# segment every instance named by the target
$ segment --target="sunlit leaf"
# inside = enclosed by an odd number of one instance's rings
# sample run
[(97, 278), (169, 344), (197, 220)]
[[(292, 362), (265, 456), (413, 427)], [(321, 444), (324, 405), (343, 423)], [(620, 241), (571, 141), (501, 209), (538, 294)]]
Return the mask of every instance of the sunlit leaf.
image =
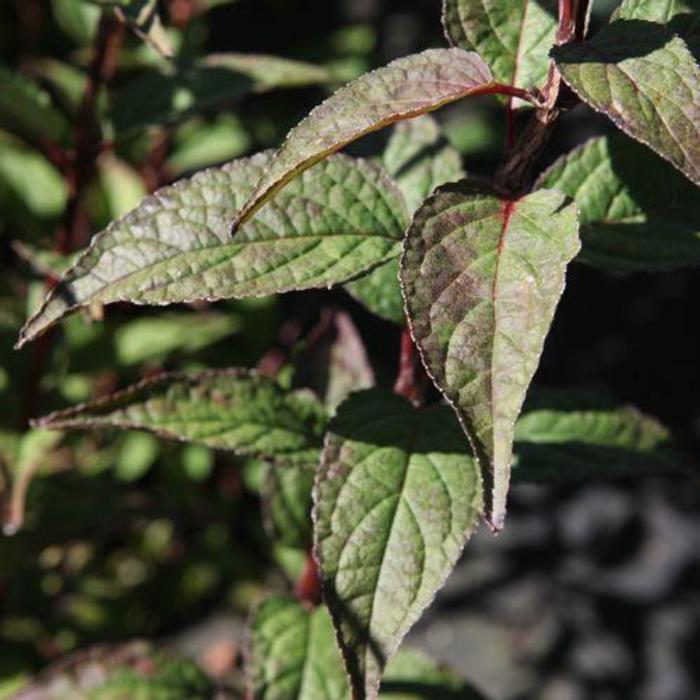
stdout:
[(235, 219), (234, 229), (240, 226), (277, 191), (303, 171), (354, 140), (396, 121), (414, 117), (470, 95), (494, 92), (495, 88), (490, 71), (477, 54), (454, 49), (433, 49), (398, 59), (384, 67), (362, 76), (339, 90), (316, 108), (289, 133), (286, 140), (274, 157), (265, 173)]
[(486, 517), (496, 530), (503, 526), (510, 473), (514, 428), (564, 286), (566, 266), (579, 250), (576, 204), (568, 204), (562, 192), (543, 190), (514, 200), (504, 200), (467, 182), (441, 188), (417, 212), (407, 234), (401, 276), (412, 332), (428, 371), (457, 412), (478, 459), (485, 484)]
[(579, 260), (598, 266), (620, 270), (662, 269), (700, 263), (700, 191), (674, 169), (645, 148), (619, 134), (590, 140), (553, 164), (538, 180), (538, 186), (557, 188), (576, 200), (580, 211), (582, 248)]
[(448, 407), (440, 405), (421, 410), (414, 409), (405, 399), (379, 389), (355, 393), (340, 407), (329, 428), (314, 492), (315, 552), (320, 565), (326, 601), (331, 612), (357, 700), (375, 697), (384, 666), (450, 573), (476, 523), (481, 504), (481, 484), (476, 465), (464, 448), (464, 438)]
[(26, 324), (19, 345), (45, 331), (47, 327), (80, 306), (126, 300), (144, 305), (265, 295), (339, 284), (396, 255), (407, 217), (401, 195), (381, 168), (365, 161), (338, 155), (305, 174), (276, 198), (232, 240), (227, 225), (269, 163), (269, 155), (261, 154), (206, 171), (162, 190), (144, 200), (139, 207), (93, 238), (90, 246), (50, 294), (41, 310)]

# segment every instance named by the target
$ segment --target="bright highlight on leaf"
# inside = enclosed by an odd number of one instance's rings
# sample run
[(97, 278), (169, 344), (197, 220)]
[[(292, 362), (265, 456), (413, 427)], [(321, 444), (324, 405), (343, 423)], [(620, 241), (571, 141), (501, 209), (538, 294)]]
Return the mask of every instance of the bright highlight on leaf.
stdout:
[(240, 370), (213, 370), (193, 373), (165, 373), (98, 400), (51, 414), (36, 422), (40, 427), (74, 429), (116, 428), (146, 430), (162, 437), (195, 443), (248, 456), (279, 457), (306, 463), (317, 455), (326, 422), (326, 414), (319, 402), (307, 391), (285, 392), (272, 380)]
[(500, 82), (524, 88), (542, 85), (547, 75), (549, 63), (549, 49), (554, 45), (557, 25), (557, 0), (443, 0), (443, 21), (448, 42), (464, 49), (477, 51), (491, 68), (496, 79)]
[(469, 95), (497, 92), (488, 68), (477, 54), (454, 49), (432, 49), (395, 60), (386, 66), (364, 75), (339, 90), (315, 109), (290, 132), (281, 148), (275, 155), (256, 188), (235, 218), (233, 226), (234, 232), (276, 192), (303, 171), (354, 140), (397, 121), (417, 116)]
[(44, 332), (49, 326), (77, 308), (94, 303), (106, 304), (117, 301), (157, 305), (181, 302), (267, 295), (280, 292), (329, 286), (344, 282), (397, 254), (406, 222), (405, 206), (400, 193), (381, 167), (360, 159), (337, 155), (302, 176), (281, 194), (231, 240), (227, 225), (260, 176), (269, 169), (269, 154), (260, 154), (200, 173), (147, 197), (139, 207), (93, 238), (92, 243), (21, 331), (19, 346)]
[(341, 406), (328, 431), (314, 493), (315, 550), (324, 583), (324, 598), (330, 609), (357, 700), (375, 698), (385, 664), (450, 573), (476, 523), (481, 504), (481, 483), (475, 464), (465, 450), (463, 436), (447, 407), (440, 405), (417, 411), (404, 399), (379, 389), (354, 394)]
[(700, 185), (700, 66), (683, 39), (661, 25), (639, 19), (620, 19), (607, 26), (589, 42), (566, 45), (553, 50), (553, 55), (565, 80), (587, 104), (606, 115), (624, 132), (653, 149), (689, 177), (696, 185)]
[(503, 527), (511, 466), (514, 426), (541, 355), (543, 345), (564, 286), (566, 266), (579, 250), (576, 204), (569, 204), (561, 192), (541, 190), (517, 200), (502, 200), (465, 182), (438, 189), (416, 214), (407, 234), (402, 262), (401, 279), (412, 332), (428, 372), (456, 410), (476, 454), (483, 475), (486, 518), (496, 530)]
[(700, 263), (700, 190), (674, 169), (645, 148), (619, 134), (592, 139), (556, 162), (540, 176), (537, 186), (558, 189), (575, 199), (580, 209), (582, 249), (579, 260), (596, 266), (623, 271), (663, 269)]

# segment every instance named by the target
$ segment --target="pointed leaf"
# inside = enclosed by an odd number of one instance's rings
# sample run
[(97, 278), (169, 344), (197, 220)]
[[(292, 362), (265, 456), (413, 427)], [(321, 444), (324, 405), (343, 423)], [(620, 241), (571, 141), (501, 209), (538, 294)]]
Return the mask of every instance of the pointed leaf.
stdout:
[(496, 79), (500, 82), (524, 88), (542, 85), (547, 75), (549, 63), (549, 51), (554, 44), (557, 25), (557, 0), (443, 0), (443, 21), (447, 37), (451, 44), (465, 49), (477, 51), (490, 66)]
[(266, 600), (260, 605), (251, 621), (246, 652), (246, 671), (248, 690), (251, 697), (257, 700), (348, 700), (350, 691), (328, 613), (323, 606), (312, 612), (293, 599), (283, 596), (275, 596)]
[(91, 430), (102, 427), (146, 430), (162, 437), (201, 444), (213, 448), (232, 451), (241, 455), (272, 457), (277, 456), (304, 461), (314, 457), (321, 442), (326, 420), (324, 408), (309, 392), (285, 392), (272, 380), (240, 370), (213, 370), (193, 373), (165, 373), (138, 383), (104, 398), (51, 414), (37, 421), (41, 427)]
[(542, 190), (519, 199), (505, 201), (466, 182), (438, 189), (416, 214), (406, 237), (401, 276), (412, 332), (428, 372), (456, 410), (478, 458), (485, 484), (486, 517), (496, 530), (503, 526), (510, 471), (514, 426), (539, 359), (558, 301), (563, 291), (566, 266), (579, 250), (576, 207), (559, 192)]
[(607, 26), (589, 42), (571, 44), (554, 49), (553, 54), (564, 79), (587, 104), (608, 116), (621, 130), (650, 147), (684, 173), (696, 184), (700, 185), (700, 67), (685, 42), (670, 30), (652, 22), (633, 19), (621, 19)]
[[(446, 142), (436, 121), (428, 114), (415, 119), (398, 123), (394, 129), (382, 157), (382, 162), (403, 193), (410, 212), (415, 211), (429, 194), (437, 187), (448, 182), (456, 181), (464, 177), (460, 153)], [(376, 315), (402, 326), (406, 323), (398, 276), (398, 259), (381, 266), (347, 285), (347, 291)]]
[(472, 94), (493, 93), (495, 89), (490, 71), (477, 54), (454, 49), (432, 49), (396, 60), (384, 67), (366, 74), (339, 90), (315, 109), (290, 132), (281, 148), (276, 154), (256, 188), (235, 219), (234, 231), (244, 222), (278, 190), (304, 170), (356, 139), (396, 121), (417, 116)]
[(556, 162), (540, 177), (537, 186), (559, 189), (576, 200), (580, 210), (582, 249), (579, 260), (596, 266), (621, 270), (662, 269), (700, 263), (700, 191), (678, 172), (648, 150), (621, 135), (617, 134), (590, 140)]
[(397, 254), (406, 219), (402, 197), (380, 166), (338, 155), (305, 174), (239, 232), (235, 240), (230, 240), (228, 223), (269, 163), (269, 155), (261, 154), (206, 171), (163, 189), (143, 201), (139, 207), (93, 238), (92, 243), (49, 296), (40, 310), (27, 323), (20, 336), (20, 346), (75, 309), (89, 304), (128, 301), (144, 305), (265, 295), (279, 292), (328, 286), (345, 281)]
[(404, 398), (376, 389), (353, 394), (339, 409), (328, 431), (314, 491), (315, 551), (322, 574), (325, 600), (329, 606), (357, 700), (375, 698), (384, 666), (452, 570), (470, 533), (475, 528), (481, 503), (480, 480), (473, 460), (465, 453), (463, 436), (447, 407), (440, 405), (417, 411)]
[(515, 430), (515, 458), (512, 475), (516, 481), (569, 481), (639, 474), (664, 468), (683, 469), (684, 461), (674, 452), (670, 432), (655, 419), (644, 414), (632, 406), (625, 406), (587, 391), (538, 390), (527, 402)]

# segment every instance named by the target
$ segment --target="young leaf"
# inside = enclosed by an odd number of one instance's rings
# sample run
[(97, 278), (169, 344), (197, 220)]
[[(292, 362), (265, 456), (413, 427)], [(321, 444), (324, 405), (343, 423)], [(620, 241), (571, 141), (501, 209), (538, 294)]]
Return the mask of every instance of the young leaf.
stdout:
[(678, 172), (647, 149), (619, 134), (591, 139), (553, 164), (539, 179), (536, 187), (556, 188), (575, 199), (580, 209), (582, 249), (579, 260), (597, 266), (619, 270), (661, 269), (700, 263), (700, 191)]
[(469, 50), (477, 51), (491, 67), (497, 81), (524, 88), (542, 85), (547, 75), (549, 63), (549, 50), (554, 45), (557, 25), (557, 0), (443, 0), (443, 22), (448, 41), (453, 45)]
[(213, 370), (189, 373), (179, 372), (162, 374), (100, 399), (48, 415), (37, 421), (38, 426), (54, 429), (91, 429), (105, 427), (146, 430), (162, 437), (191, 442), (248, 456), (279, 457), (307, 462), (317, 455), (326, 422), (326, 414), (319, 402), (308, 392), (285, 392), (272, 380), (240, 370)]
[(503, 526), (511, 463), (514, 426), (538, 361), (557, 304), (563, 291), (566, 266), (579, 250), (576, 204), (567, 204), (564, 194), (544, 189), (516, 200), (502, 200), (465, 182), (438, 189), (416, 214), (407, 234), (400, 275), (412, 332), (426, 368), (455, 409), (466, 431), (482, 471), (487, 519), (495, 530)]
[(328, 614), (323, 606), (311, 612), (294, 599), (283, 596), (276, 596), (267, 599), (259, 606), (251, 621), (246, 650), (246, 672), (248, 691), (251, 697), (257, 700), (349, 700), (349, 689), (347, 679)]
[(647, 21), (632, 19), (621, 19), (607, 26), (589, 42), (571, 44), (555, 48), (553, 54), (564, 79), (587, 104), (606, 115), (624, 132), (647, 145), (683, 172), (696, 184), (700, 185), (700, 67), (683, 40), (664, 27)]
[(200, 173), (145, 198), (139, 207), (93, 238), (90, 246), (47, 298), (40, 310), (27, 322), (20, 336), (19, 347), (67, 314), (86, 304), (125, 301), (141, 304), (165, 304), (203, 299), (215, 300), (233, 297), (261, 296), (279, 292), (328, 286), (343, 282), (396, 255), (407, 218), (401, 196), (382, 168), (362, 160), (338, 155), (304, 175), (280, 195), (231, 240), (228, 223), (257, 180), (269, 165), (269, 155), (261, 154)]
[(477, 54), (454, 49), (432, 49), (396, 60), (384, 67), (364, 75), (340, 89), (315, 109), (290, 132), (281, 148), (275, 155), (255, 190), (238, 213), (233, 224), (234, 231), (266, 202), (272, 195), (300, 173), (349, 143), (371, 132), (397, 121), (417, 116), (469, 95), (497, 92), (490, 71)]
[(630, 475), (663, 468), (682, 468), (683, 460), (673, 451), (670, 432), (655, 419), (645, 415), (633, 407), (620, 405), (610, 400), (587, 391), (539, 391), (527, 401), (515, 430), (515, 459), (513, 467), (513, 479), (519, 481), (569, 481)]
[[(460, 153), (446, 142), (437, 123), (431, 115), (427, 114), (412, 120), (398, 123), (394, 129), (382, 157), (382, 161), (388, 173), (393, 177), (403, 194), (410, 212), (415, 211), (426, 197), (438, 186), (464, 177)], [(346, 285), (346, 290), (373, 313), (387, 320), (403, 326), (406, 321), (398, 278), (398, 258), (377, 268), (369, 273)]]
[(329, 428), (314, 489), (315, 551), (322, 575), (325, 598), (331, 613), (357, 700), (376, 698), (383, 668), (403, 638), (447, 578), (476, 524), (481, 504), (481, 484), (475, 463), (465, 452), (463, 436), (447, 407), (440, 405), (417, 411), (404, 398), (376, 389), (353, 394), (339, 409)]

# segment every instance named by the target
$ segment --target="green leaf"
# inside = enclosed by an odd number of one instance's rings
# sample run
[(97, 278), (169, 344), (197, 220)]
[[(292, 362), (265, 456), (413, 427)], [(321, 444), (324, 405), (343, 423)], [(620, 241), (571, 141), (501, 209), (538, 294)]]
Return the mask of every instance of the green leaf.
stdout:
[(253, 192), (237, 215), (233, 224), (234, 231), (266, 202), (272, 195), (303, 171), (354, 140), (397, 121), (414, 117), (470, 95), (492, 93), (495, 89), (490, 71), (477, 54), (454, 49), (433, 49), (398, 59), (384, 67), (364, 75), (340, 89), (315, 109), (290, 132)]
[(52, 103), (50, 95), (29, 78), (18, 71), (0, 65), (0, 123), (0, 128), (22, 137), (32, 143), (40, 143), (49, 141), (64, 143), (69, 132), (69, 124), (66, 118)]
[(596, 266), (618, 270), (664, 269), (700, 263), (700, 191), (679, 173), (648, 150), (621, 135), (593, 138), (556, 162), (541, 175), (536, 187), (556, 188), (575, 199), (580, 209), (582, 249), (579, 260)]
[[(415, 211), (429, 194), (438, 186), (465, 177), (459, 152), (448, 144), (444, 138), (437, 123), (431, 116), (427, 114), (413, 120), (397, 123), (382, 157), (382, 162), (403, 193), (410, 212)], [(406, 323), (402, 298), (398, 278), (398, 258), (377, 268), (366, 275), (346, 285), (346, 290), (373, 313), (387, 320), (402, 326)]]
[(643, 20), (668, 25), (670, 29), (691, 43), (697, 42), (700, 31), (700, 8), (695, 0), (624, 0), (613, 14), (612, 20), (623, 19), (632, 19)]
[(191, 65), (167, 64), (146, 72), (126, 85), (116, 94), (110, 115), (116, 131), (120, 133), (153, 125), (170, 124), (192, 114), (250, 93), (259, 93), (281, 88), (292, 88), (327, 83), (332, 80), (331, 74), (322, 67), (267, 55), (225, 53), (210, 55), (196, 61)]
[(274, 381), (240, 370), (212, 370), (192, 373), (166, 373), (142, 381), (126, 389), (97, 400), (48, 415), (36, 422), (42, 427), (90, 430), (105, 427), (145, 430), (162, 437), (195, 443), (245, 456), (280, 457), (305, 461), (315, 456), (320, 445), (326, 421), (325, 410), (309, 392), (284, 392)]
[(477, 51), (490, 66), (497, 81), (524, 88), (543, 85), (548, 72), (550, 48), (554, 45), (557, 25), (557, 0), (443, 0), (443, 22), (447, 37), (451, 44), (469, 50)]
[(663, 468), (680, 468), (684, 463), (673, 450), (670, 432), (655, 419), (645, 415), (634, 407), (622, 405), (588, 391), (537, 390), (528, 400), (515, 429), (515, 458), (512, 477), (517, 481), (568, 481), (638, 474)]
[(624, 132), (650, 147), (684, 173), (696, 184), (700, 185), (700, 67), (683, 40), (666, 28), (648, 21), (632, 19), (621, 19), (607, 26), (589, 42), (571, 44), (553, 49), (553, 55), (565, 81), (587, 104), (606, 115)]
[(80, 47), (90, 45), (94, 38), (100, 16), (99, 8), (91, 6), (83, 0), (51, 0), (51, 5), (54, 18), (61, 30)]
[(319, 459), (315, 459), (307, 464), (298, 462), (279, 460), (269, 465), (261, 494), (266, 528), (272, 540), (285, 546), (308, 551), (312, 540), (311, 508), (312, 502), (312, 489)]
[(195, 664), (172, 654), (155, 650), (146, 642), (132, 642), (117, 646), (98, 646), (76, 652), (48, 667), (29, 686), (13, 696), (17, 700), (31, 700), (38, 698), (49, 700), (120, 700), (126, 698), (161, 698), (169, 700), (211, 700), (215, 693), (212, 683)]
[(249, 695), (257, 700), (349, 700), (349, 691), (347, 679), (328, 614), (323, 606), (311, 612), (294, 599), (283, 596), (267, 598), (257, 609), (250, 625), (246, 658), (246, 674)]
[(200, 173), (147, 197), (138, 208), (93, 238), (90, 246), (47, 298), (42, 308), (24, 326), (19, 345), (37, 336), (62, 317), (83, 305), (127, 301), (142, 304), (157, 304), (265, 295), (281, 292), (329, 286), (343, 282), (396, 255), (406, 219), (402, 197), (382, 168), (365, 161), (338, 155), (309, 172), (282, 193), (231, 240), (228, 223), (270, 162), (268, 154), (260, 154)]
[(329, 607), (357, 700), (375, 697), (384, 666), (406, 634), (447, 578), (476, 524), (481, 504), (481, 483), (473, 459), (465, 453), (463, 435), (447, 407), (440, 405), (417, 411), (404, 398), (376, 389), (353, 394), (339, 409), (329, 428), (314, 491), (315, 552), (322, 573), (325, 599)]
[(456, 410), (476, 454), (485, 484), (486, 518), (494, 529), (503, 528), (510, 472), (514, 428), (564, 286), (566, 266), (579, 250), (576, 204), (567, 204), (565, 196), (557, 191), (542, 190), (515, 200), (502, 200), (487, 191), (465, 182), (438, 189), (416, 214), (407, 234), (402, 262), (401, 277), (412, 332), (428, 372)]
[[(249, 694), (257, 700), (350, 700), (350, 690), (327, 610), (321, 606), (312, 611), (286, 595), (267, 598), (258, 608), (251, 621), (246, 650), (246, 672)], [(388, 664), (380, 696), (389, 700), (482, 700), (482, 696), (447, 670), (439, 667), (425, 655), (412, 650), (401, 650)]]
[(129, 164), (111, 154), (104, 154), (98, 161), (98, 169), (101, 187), (104, 194), (110, 217), (115, 218), (122, 216), (138, 205), (147, 192), (141, 175)]

